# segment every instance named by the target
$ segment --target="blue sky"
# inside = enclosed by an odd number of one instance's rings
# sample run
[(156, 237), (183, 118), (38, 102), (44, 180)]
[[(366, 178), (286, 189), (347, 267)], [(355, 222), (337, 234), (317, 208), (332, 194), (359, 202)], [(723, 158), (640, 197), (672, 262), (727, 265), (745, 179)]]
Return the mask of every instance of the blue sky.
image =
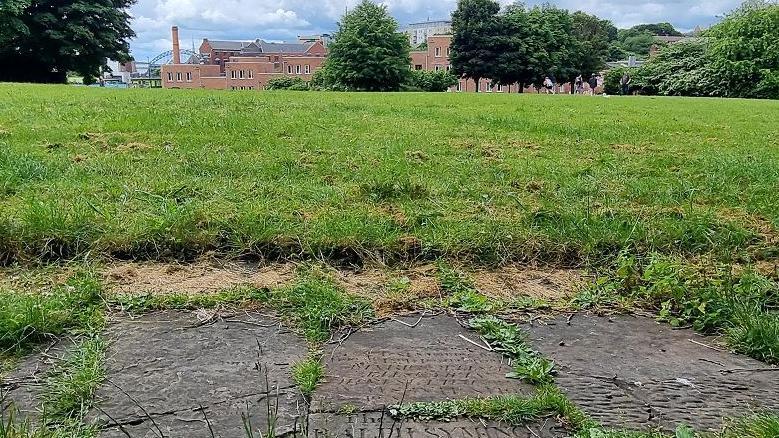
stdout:
[[(247, 40), (257, 38), (272, 40), (294, 40), (298, 35), (334, 31), (338, 19), (346, 8), (355, 5), (359, 0), (138, 0), (131, 10), (133, 18), (132, 26), (138, 36), (130, 44), (136, 60), (142, 61), (171, 48), (170, 26), (179, 25), (182, 48), (198, 47), (202, 38)], [(657, 0), (642, 2), (632, 0), (551, 0), (554, 4), (572, 10), (582, 10), (610, 20), (620, 27), (628, 27), (640, 23), (669, 21), (679, 28), (687, 31), (698, 25), (707, 26), (717, 21), (720, 16), (738, 6), (741, 0)], [(401, 25), (411, 22), (447, 18), (456, 5), (456, 0), (384, 0), (385, 4)], [(528, 1), (531, 5), (540, 2)]]

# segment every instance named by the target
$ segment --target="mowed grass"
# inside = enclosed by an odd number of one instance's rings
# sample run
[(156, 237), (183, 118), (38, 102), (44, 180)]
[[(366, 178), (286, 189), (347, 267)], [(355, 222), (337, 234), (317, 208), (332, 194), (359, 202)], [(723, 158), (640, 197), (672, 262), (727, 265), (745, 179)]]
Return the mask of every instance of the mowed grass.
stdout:
[(153, 90), (120, 90), (4, 84), (0, 90), (0, 261), (54, 260), (85, 255), (148, 258), (192, 256), (207, 251), (284, 257), (379, 258), (442, 257), (489, 263), (534, 260), (562, 264), (604, 261), (623, 249), (637, 253), (651, 252), (777, 258), (776, 229), (779, 224), (779, 102), (672, 98), (591, 98), (564, 96), (465, 94), (375, 94)]

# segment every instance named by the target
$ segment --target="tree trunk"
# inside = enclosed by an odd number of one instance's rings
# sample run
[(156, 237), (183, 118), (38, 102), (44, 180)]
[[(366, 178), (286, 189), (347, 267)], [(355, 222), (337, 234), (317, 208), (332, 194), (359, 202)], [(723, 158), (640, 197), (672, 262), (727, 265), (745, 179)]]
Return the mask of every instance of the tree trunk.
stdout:
[(479, 85), (480, 78), (474, 78), (475, 84), (475, 92), (478, 93), (479, 93), (480, 83)]

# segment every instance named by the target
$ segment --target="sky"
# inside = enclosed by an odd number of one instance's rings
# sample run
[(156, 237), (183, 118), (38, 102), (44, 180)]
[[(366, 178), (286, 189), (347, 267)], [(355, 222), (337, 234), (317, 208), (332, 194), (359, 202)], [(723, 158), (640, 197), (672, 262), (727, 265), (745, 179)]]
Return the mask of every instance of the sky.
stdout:
[[(145, 61), (171, 48), (170, 26), (179, 25), (181, 46), (190, 50), (194, 45), (196, 51), (203, 38), (216, 39), (251, 40), (258, 38), (272, 41), (295, 40), (298, 35), (332, 33), (337, 29), (337, 21), (347, 8), (354, 6), (360, 0), (138, 0), (130, 11), (133, 18), (132, 27), (138, 36), (131, 41), (131, 49), (137, 61)], [(719, 20), (722, 15), (738, 6), (742, 0), (550, 0), (553, 4), (571, 10), (581, 10), (610, 20), (619, 27), (629, 27), (639, 23), (670, 22), (683, 32), (699, 26), (705, 27)], [(382, 1), (401, 25), (427, 20), (448, 19), (456, 4), (456, 0), (386, 0)], [(524, 3), (532, 5), (543, 1), (531, 0)], [(511, 0), (501, 0), (505, 5)]]

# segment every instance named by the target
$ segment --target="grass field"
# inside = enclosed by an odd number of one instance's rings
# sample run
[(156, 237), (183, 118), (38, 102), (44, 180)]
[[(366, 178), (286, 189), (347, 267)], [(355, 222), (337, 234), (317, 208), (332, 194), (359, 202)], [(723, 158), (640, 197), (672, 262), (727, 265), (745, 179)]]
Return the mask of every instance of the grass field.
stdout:
[(240, 254), (391, 259), (449, 257), (488, 263), (510, 260), (573, 264), (604, 261), (623, 249), (638, 253), (713, 254), (717, 257), (777, 258), (776, 229), (779, 224), (779, 102), (763, 101), (656, 98), (596, 98), (530, 95), (297, 93), (293, 92), (239, 93), (166, 90), (117, 90), (0, 84), (0, 260), (5, 262), (70, 258), (87, 254), (143, 258), (191, 256), (209, 250)]

